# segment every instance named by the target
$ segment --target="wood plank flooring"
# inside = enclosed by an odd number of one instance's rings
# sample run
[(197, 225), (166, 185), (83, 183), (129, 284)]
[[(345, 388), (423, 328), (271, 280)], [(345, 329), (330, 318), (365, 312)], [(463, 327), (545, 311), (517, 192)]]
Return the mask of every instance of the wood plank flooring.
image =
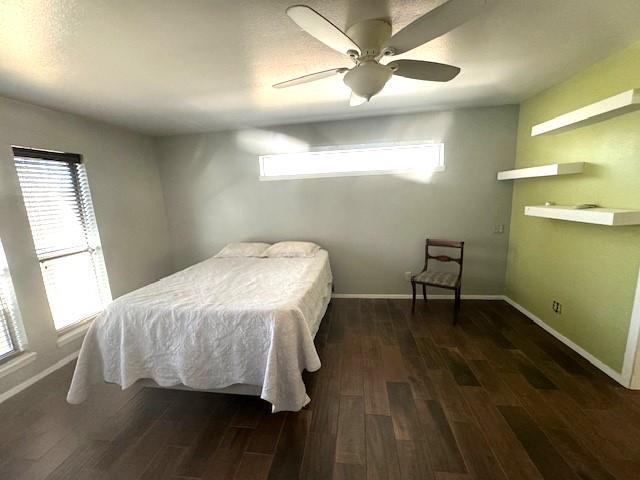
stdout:
[(333, 300), (315, 340), (324, 367), (304, 376), (312, 403), (300, 412), (269, 414), (269, 405), (258, 398), (133, 387), (125, 392), (106, 384), (83, 405), (71, 406), (64, 401), (74, 365), (63, 368), (0, 405), (0, 479), (139, 479), (150, 480), (239, 479), (244, 480), (333, 479), (337, 480), (420, 479), (504, 479), (603, 480), (640, 478), (640, 392), (631, 392), (618, 385), (502, 301), (464, 301), (458, 327), (451, 324), (451, 301), (421, 302), (416, 315), (412, 317), (408, 300)]

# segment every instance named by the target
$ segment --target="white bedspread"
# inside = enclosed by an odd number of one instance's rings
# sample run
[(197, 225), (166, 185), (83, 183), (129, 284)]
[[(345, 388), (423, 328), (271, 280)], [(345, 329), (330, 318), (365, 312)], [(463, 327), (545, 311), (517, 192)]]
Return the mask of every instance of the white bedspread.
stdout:
[(314, 258), (211, 258), (117, 299), (94, 322), (88, 331), (83, 343), (67, 398), (69, 403), (81, 403), (88, 396), (91, 384), (104, 381), (119, 384), (124, 390), (140, 379), (150, 378), (164, 388), (181, 384), (196, 389), (217, 389), (239, 383), (261, 386), (261, 397), (273, 404), (273, 411), (290, 410), (297, 411), (309, 402), (301, 375), (303, 370), (314, 371), (321, 367), (313, 341), (330, 297), (331, 272), (327, 252), (322, 249)]

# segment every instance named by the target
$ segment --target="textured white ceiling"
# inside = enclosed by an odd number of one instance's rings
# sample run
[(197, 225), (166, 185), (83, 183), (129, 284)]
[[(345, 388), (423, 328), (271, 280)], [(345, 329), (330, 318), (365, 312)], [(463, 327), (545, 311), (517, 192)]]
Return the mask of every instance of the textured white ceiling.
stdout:
[[(462, 74), (449, 84), (436, 84), (395, 77), (372, 103), (351, 109), (348, 105), (348, 91), (339, 77), (281, 90), (272, 89), (272, 83), (331, 67), (350, 66), (350, 61), (301, 31), (284, 13), (286, 7), (301, 0), (184, 0), (180, 1), (148, 0), (0, 0), (0, 94), (156, 134), (189, 132), (339, 118), (472, 105), (497, 105), (517, 102), (565, 78), (597, 60), (640, 39), (640, 0), (494, 0), (482, 15), (448, 34), (400, 57), (446, 62), (462, 67)], [(329, 1), (309, 0), (305, 2), (343, 28), (366, 18), (390, 18), (395, 32), (443, 0), (349, 0)]]

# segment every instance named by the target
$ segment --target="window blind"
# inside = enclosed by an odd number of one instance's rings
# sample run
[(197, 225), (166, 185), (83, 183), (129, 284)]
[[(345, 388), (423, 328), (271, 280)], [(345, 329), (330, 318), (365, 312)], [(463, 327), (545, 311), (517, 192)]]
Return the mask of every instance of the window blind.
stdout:
[(63, 329), (90, 317), (101, 311), (107, 303), (112, 301), (85, 167), (79, 155), (18, 148), (14, 148), (15, 163), (37, 255), (40, 264), (47, 296), (57, 331)]
[(12, 284), (9, 272), (1, 242), (0, 243), (0, 361), (21, 350), (24, 344), (19, 323), (19, 313), (16, 302)]
[(0, 360), (11, 354), (17, 350), (10, 328), (10, 318), (7, 314), (8, 312), (4, 298), (0, 295)]

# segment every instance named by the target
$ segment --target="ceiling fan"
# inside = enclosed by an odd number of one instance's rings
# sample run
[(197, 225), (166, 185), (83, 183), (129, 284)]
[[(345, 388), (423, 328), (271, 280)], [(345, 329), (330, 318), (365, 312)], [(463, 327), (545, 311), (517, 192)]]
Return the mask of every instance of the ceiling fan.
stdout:
[(385, 20), (377, 19), (364, 20), (353, 25), (344, 32), (322, 15), (307, 5), (296, 5), (288, 8), (285, 13), (301, 28), (328, 46), (351, 57), (355, 64), (353, 68), (342, 67), (313, 73), (275, 84), (273, 88), (283, 88), (301, 84), (344, 73), (343, 81), (352, 91), (350, 105), (355, 106), (366, 102), (381, 91), (393, 74), (414, 79), (441, 82), (450, 81), (460, 73), (460, 68), (450, 65), (425, 61), (402, 59), (383, 64), (379, 61), (384, 57), (390, 57), (404, 53), (430, 41), (461, 25), (481, 11), (487, 0), (450, 0), (428, 12), (392, 36), (391, 24)]

